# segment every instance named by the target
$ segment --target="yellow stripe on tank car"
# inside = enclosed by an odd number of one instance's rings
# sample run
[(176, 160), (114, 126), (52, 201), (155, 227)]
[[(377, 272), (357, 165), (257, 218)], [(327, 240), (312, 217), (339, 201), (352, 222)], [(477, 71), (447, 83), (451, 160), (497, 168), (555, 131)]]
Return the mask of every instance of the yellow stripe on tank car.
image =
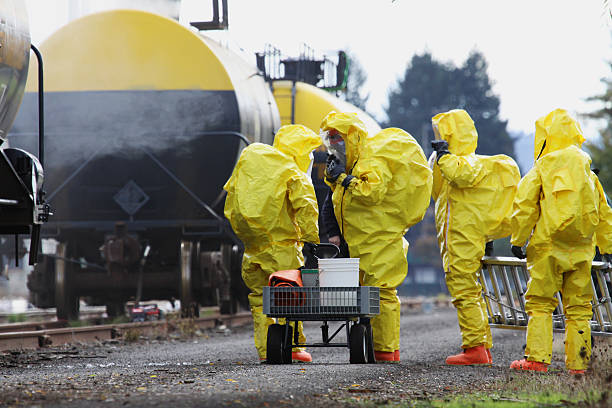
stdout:
[[(326, 91), (306, 83), (301, 82), (297, 82), (295, 92), (294, 123), (306, 126), (318, 133), (320, 125), (323, 119), (330, 111), (343, 112), (355, 112), (366, 125), (370, 134), (374, 134), (380, 131), (380, 127), (372, 117), (355, 106), (341, 99)], [(291, 124), (292, 112), (292, 81), (273, 81), (273, 93), (279, 110), (281, 121), (281, 125)]]
[[(43, 56), (45, 75), (45, 91), (86, 91), (131, 90), (233, 90), (233, 85), (223, 65), (199, 35), (173, 20), (151, 13), (135, 10), (112, 10), (83, 17), (68, 24), (53, 34), (39, 47)], [(35, 60), (31, 60), (26, 91), (33, 92), (37, 89), (37, 64)]]

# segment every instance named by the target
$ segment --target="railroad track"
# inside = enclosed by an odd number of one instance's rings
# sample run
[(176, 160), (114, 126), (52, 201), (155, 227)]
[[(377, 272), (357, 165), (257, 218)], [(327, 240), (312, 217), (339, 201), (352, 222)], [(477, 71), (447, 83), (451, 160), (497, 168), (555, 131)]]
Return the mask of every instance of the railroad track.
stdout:
[[(59, 346), (67, 344), (89, 343), (120, 338), (144, 336), (164, 336), (173, 332), (190, 331), (212, 329), (222, 326), (230, 328), (252, 323), (251, 312), (241, 312), (234, 315), (223, 315), (215, 312), (209, 316), (191, 319), (175, 319), (127, 323), (94, 325), (75, 327), (68, 327), (68, 322), (55, 320), (0, 324), (0, 352), (14, 350), (36, 349)], [(437, 307), (450, 307), (450, 300), (436, 300), (417, 298), (402, 298), (402, 311), (407, 312), (422, 310), (424, 304), (428, 303)], [(101, 311), (91, 311), (91, 317), (102, 317)]]
[(191, 319), (179, 319), (100, 325), (77, 327), (66, 327), (66, 322), (57, 321), (41, 322), (15, 323), (0, 326), (0, 351), (36, 349), (59, 346), (67, 344), (89, 343), (123, 337), (150, 336), (166, 335), (174, 331), (191, 331), (209, 329), (213, 329), (220, 326), (224, 326), (228, 328), (242, 326), (252, 322), (251, 312), (242, 312), (234, 315), (225, 315), (215, 314), (210, 316)]

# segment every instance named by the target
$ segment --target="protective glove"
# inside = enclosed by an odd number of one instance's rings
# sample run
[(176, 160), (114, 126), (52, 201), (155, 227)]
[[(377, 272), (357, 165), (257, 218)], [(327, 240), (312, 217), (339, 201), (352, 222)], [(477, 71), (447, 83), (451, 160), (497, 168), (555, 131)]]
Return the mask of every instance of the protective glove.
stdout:
[(512, 245), (511, 250), (515, 257), (519, 258), (520, 259), (525, 259), (526, 257), (525, 253), (522, 248), (523, 247)]
[(438, 163), (441, 157), (442, 157), (446, 154), (449, 154), (448, 147), (448, 142), (444, 140), (435, 140), (431, 142), (431, 147), (435, 150), (436, 154), (436, 163)]
[(493, 241), (490, 241), (486, 243), (485, 248), (485, 256), (492, 256), (494, 248)]
[(345, 169), (341, 162), (333, 155), (329, 155), (327, 159), (326, 164), (325, 177), (330, 183), (334, 183), (338, 178), (341, 174), (345, 173)]

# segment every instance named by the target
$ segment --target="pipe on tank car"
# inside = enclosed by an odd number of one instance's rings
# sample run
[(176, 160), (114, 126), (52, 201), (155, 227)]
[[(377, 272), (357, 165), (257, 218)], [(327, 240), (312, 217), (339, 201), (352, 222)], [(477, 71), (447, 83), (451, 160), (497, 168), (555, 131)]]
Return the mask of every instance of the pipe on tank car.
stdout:
[(38, 49), (31, 43), (31, 49), (35, 54), (37, 58), (38, 64), (38, 90), (39, 112), (39, 155), (38, 159), (44, 170), (44, 96), (43, 73), (43, 61), (42, 56)]

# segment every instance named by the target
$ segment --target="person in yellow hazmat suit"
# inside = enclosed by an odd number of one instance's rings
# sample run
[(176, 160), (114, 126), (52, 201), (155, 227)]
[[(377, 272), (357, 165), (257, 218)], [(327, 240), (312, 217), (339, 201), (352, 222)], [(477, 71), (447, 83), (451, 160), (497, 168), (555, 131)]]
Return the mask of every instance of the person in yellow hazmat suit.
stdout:
[[(254, 323), (254, 342), (261, 361), (266, 360), (267, 329), (275, 320), (264, 316), (262, 300), (263, 287), (268, 285), (269, 275), (279, 270), (297, 269), (303, 265), (304, 259), (301, 251), (303, 243), (319, 243), (318, 214), (318, 205), (310, 175), (313, 163), (313, 150), (322, 144), (319, 135), (303, 125), (287, 125), (280, 128), (276, 135), (272, 146), (254, 142), (243, 150), (231, 176), (223, 188), (227, 191), (224, 213), (236, 234), (245, 246), (242, 267), (242, 276), (246, 286), (250, 289), (249, 300)], [(308, 362), (312, 360), (310, 354), (302, 349), (294, 349), (292, 356), (294, 360)], [(300, 342), (305, 344), (305, 339), (300, 332)]]
[(398, 128), (389, 128), (369, 136), (364, 124), (355, 114), (331, 112), (323, 119), (320, 129), (323, 140), (330, 154), (325, 172), (326, 182), (331, 186), (334, 211), (341, 233), (348, 245), (350, 257), (359, 258), (360, 284), (364, 286), (375, 286), (380, 288), (380, 314), (371, 320), (376, 361), (399, 362), (400, 303), (396, 289), (406, 278), (408, 242), (403, 238), (409, 228), (422, 220), (429, 203), (432, 183), (432, 175), (421, 147), (410, 134)]
[(476, 154), (478, 134), (473, 121), (465, 110), (457, 109), (438, 114), (431, 119), (436, 140), (431, 143), (434, 150), (429, 162), (433, 169), (434, 182), (432, 194), (435, 204), (435, 216), (438, 241), (443, 262), (447, 287), (458, 315), (458, 320), (462, 336), (462, 353), (447, 357), (446, 365), (492, 365), (491, 347), (492, 341), (486, 307), (479, 278), (482, 256), (491, 250), (492, 240), (511, 234), (509, 217), (521, 172), (513, 159), (505, 155), (485, 156)]
[(551, 361), (552, 347), (552, 314), (557, 305), (556, 292), (560, 290), (565, 314), (565, 364), (571, 373), (580, 374), (587, 368), (591, 353), (591, 331), (589, 322), (592, 316), (592, 305), (591, 267), (596, 244), (607, 259), (612, 251), (612, 211), (607, 204), (604, 191), (596, 175), (590, 170), (591, 158), (581, 148), (584, 138), (579, 123), (563, 109), (556, 109), (535, 122), (534, 166), (521, 180), (515, 202), (512, 217), (512, 251), (518, 258), (525, 258), (523, 247), (527, 241), (526, 254), (527, 268), (530, 274), (526, 295), (525, 309), (529, 317), (525, 357), (512, 362), (510, 368), (546, 372)]

